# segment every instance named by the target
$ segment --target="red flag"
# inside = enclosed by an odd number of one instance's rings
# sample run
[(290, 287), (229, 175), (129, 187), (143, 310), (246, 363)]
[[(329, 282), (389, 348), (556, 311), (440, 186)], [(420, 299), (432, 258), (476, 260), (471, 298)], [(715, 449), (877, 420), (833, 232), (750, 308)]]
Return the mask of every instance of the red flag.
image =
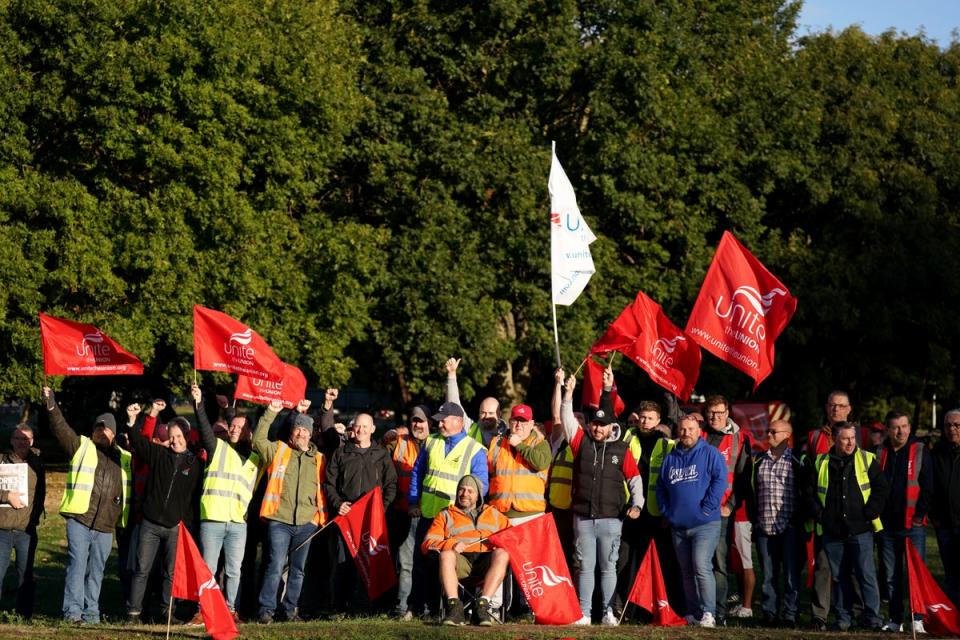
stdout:
[[(585, 363), (583, 386), (581, 404), (585, 407), (599, 408), (603, 385), (603, 376), (604, 366), (594, 361), (592, 356), (588, 356)], [(618, 394), (615, 382), (611, 392), (615, 415), (619, 415), (625, 410), (625, 404)]]
[(664, 314), (660, 306), (642, 292), (638, 292), (635, 301), (626, 307), (620, 315), (609, 327), (607, 331), (591, 348), (591, 353), (601, 353), (613, 350), (621, 352), (644, 370), (655, 383), (682, 399), (688, 399), (693, 390), (700, 371), (701, 357), (699, 347)]
[(202, 615), (207, 633), (216, 640), (231, 640), (239, 636), (236, 626), (221, 591), (188, 531), (181, 520), (179, 527), (175, 567), (172, 585), (171, 597), (195, 601), (199, 602)]
[(284, 377), (282, 381), (277, 382), (239, 374), (233, 398), (263, 404), (268, 404), (273, 400), (281, 400), (284, 407), (289, 409), (295, 407), (305, 396), (307, 382), (301, 370), (291, 365), (284, 363)]
[(629, 601), (651, 612), (654, 617), (652, 626), (681, 626), (686, 625), (685, 619), (676, 614), (669, 603), (661, 569), (656, 544), (651, 540), (628, 597)]
[(955, 605), (949, 600), (934, 580), (911, 540), (906, 538), (906, 549), (911, 607), (914, 613), (921, 613), (926, 615), (925, 627), (927, 632), (934, 634), (955, 636), (960, 635), (960, 616)]
[(579, 602), (561, 547), (553, 514), (548, 513), (543, 516), (519, 525), (510, 527), (492, 535), (488, 540), (493, 546), (504, 549), (509, 553), (512, 573), (534, 613), (536, 624), (564, 625), (573, 623), (582, 617)]
[(268, 345), (255, 331), (228, 315), (221, 312), (194, 305), (194, 343), (195, 369), (230, 372), (273, 381), (283, 381), (285, 364), (276, 356)]
[(361, 577), (366, 585), (369, 598), (373, 600), (395, 585), (397, 579), (390, 551), (381, 488), (377, 486), (351, 505), (349, 513), (344, 516), (337, 516), (333, 522), (340, 528)]
[(44, 365), (44, 374), (49, 375), (143, 375), (143, 365), (137, 357), (125, 350), (116, 342), (95, 326), (54, 317), (39, 313)]
[(705, 349), (754, 379), (755, 388), (773, 371), (774, 357), (774, 342), (789, 322), (796, 309), (797, 301), (780, 281), (774, 276), (729, 232), (725, 232), (707, 274), (686, 326), (686, 332)]

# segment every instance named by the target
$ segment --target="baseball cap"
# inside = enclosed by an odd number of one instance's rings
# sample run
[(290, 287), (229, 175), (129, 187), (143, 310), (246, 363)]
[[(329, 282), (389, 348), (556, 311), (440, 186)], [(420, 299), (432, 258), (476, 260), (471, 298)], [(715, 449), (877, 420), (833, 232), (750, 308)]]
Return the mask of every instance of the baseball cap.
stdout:
[(432, 416), (433, 420), (439, 421), (452, 416), (461, 418), (465, 416), (463, 409), (459, 404), (452, 402), (446, 402), (438, 408), (437, 413)]
[(613, 415), (609, 414), (602, 409), (597, 409), (594, 413), (590, 420), (591, 423), (596, 423), (604, 426), (612, 424), (615, 420)]
[(516, 405), (511, 409), (510, 419), (520, 419), (524, 421), (528, 421), (533, 420), (533, 412), (531, 407), (524, 404)]

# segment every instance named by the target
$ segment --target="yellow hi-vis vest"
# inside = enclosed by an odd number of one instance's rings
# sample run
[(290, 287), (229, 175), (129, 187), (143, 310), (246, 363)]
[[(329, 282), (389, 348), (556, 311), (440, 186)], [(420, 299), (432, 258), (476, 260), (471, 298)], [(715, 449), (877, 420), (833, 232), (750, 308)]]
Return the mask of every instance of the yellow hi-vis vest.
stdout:
[[(875, 458), (874, 454), (858, 449), (854, 454), (855, 477), (860, 489), (865, 504), (871, 495), (871, 487), (868, 472), (869, 467)], [(818, 496), (822, 506), (825, 506), (829, 480), (829, 452), (817, 456), (815, 463), (818, 476)], [(883, 528), (880, 518), (873, 519), (872, 524), (875, 532), (880, 532)], [(818, 522), (817, 527), (817, 535), (822, 534), (822, 527)]]
[[(655, 516), (662, 515), (660, 511), (656, 496), (656, 486), (664, 458), (675, 446), (677, 441), (664, 437), (658, 439), (655, 444), (649, 460), (649, 475), (647, 485), (647, 497), (645, 503), (645, 507), (650, 515)], [(642, 446), (636, 428), (632, 428), (627, 431), (624, 439), (636, 462), (640, 464), (642, 453)]]
[(203, 482), (200, 504), (201, 520), (209, 521), (243, 523), (245, 519), (247, 511), (255, 486), (258, 472), (259, 456), (253, 451), (245, 461), (226, 441), (218, 440), (214, 453), (207, 467)]
[(444, 508), (453, 503), (459, 480), (470, 472), (472, 459), (478, 453), (484, 451), (484, 447), (468, 435), (460, 440), (449, 453), (445, 455), (445, 438), (441, 435), (435, 434), (428, 437), (426, 442), (427, 468), (422, 481), (422, 489), (420, 499), (421, 515), (432, 519)]
[[(95, 473), (98, 463), (96, 445), (87, 436), (80, 436), (80, 445), (71, 460), (59, 511), (62, 514), (84, 514), (89, 510), (95, 479)], [(120, 456), (121, 488), (122, 509), (119, 524), (122, 529), (128, 522), (131, 498), (133, 493), (132, 454), (119, 448)]]
[(573, 465), (573, 453), (569, 444), (564, 444), (554, 457), (549, 473), (547, 495), (549, 505), (555, 509), (566, 510), (570, 509), (572, 501)]

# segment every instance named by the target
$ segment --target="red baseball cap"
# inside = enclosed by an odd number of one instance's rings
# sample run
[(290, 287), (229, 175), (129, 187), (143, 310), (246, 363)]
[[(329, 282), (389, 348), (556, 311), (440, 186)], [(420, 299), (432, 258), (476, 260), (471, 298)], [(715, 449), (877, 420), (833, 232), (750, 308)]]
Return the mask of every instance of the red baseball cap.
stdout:
[(511, 412), (510, 419), (520, 419), (526, 421), (533, 420), (533, 412), (531, 406), (523, 404), (513, 406)]

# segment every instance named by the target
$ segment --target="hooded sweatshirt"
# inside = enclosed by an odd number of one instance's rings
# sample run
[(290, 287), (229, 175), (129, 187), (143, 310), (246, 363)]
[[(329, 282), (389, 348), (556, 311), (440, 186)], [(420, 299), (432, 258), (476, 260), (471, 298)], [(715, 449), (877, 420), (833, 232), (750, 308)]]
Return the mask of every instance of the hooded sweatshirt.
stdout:
[(725, 462), (719, 451), (702, 439), (698, 439), (692, 447), (685, 449), (679, 443), (664, 459), (656, 488), (657, 497), (662, 514), (674, 528), (688, 529), (715, 521), (720, 519), (720, 503), (727, 486), (727, 474)]

